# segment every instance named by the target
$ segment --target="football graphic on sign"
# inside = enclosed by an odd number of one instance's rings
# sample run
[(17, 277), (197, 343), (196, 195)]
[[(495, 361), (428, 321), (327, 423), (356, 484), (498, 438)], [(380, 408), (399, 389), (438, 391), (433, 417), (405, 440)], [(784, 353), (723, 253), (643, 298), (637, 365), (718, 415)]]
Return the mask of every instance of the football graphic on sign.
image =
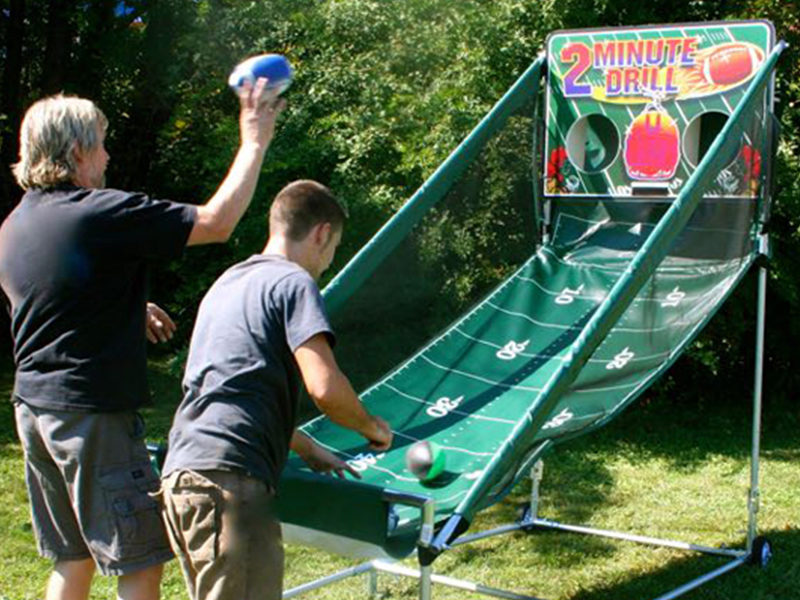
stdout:
[(749, 79), (756, 71), (764, 59), (763, 51), (754, 45), (746, 43), (729, 43), (714, 47), (707, 55), (701, 58), (701, 66), (704, 79), (707, 83), (725, 86), (735, 85)]
[(672, 117), (662, 110), (650, 110), (642, 113), (633, 120), (626, 134), (624, 160), (629, 177), (636, 180), (657, 181), (668, 180), (674, 176), (679, 160), (679, 134), (677, 125)]

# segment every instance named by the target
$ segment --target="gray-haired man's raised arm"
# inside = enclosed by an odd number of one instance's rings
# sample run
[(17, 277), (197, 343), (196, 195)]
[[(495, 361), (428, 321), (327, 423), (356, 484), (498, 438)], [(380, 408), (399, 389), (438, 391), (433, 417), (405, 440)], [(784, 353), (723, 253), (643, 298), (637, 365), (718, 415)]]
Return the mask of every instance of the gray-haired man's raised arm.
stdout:
[(227, 241), (252, 200), (265, 154), (273, 137), (276, 120), (286, 103), (279, 98), (277, 89), (267, 90), (265, 79), (259, 79), (253, 88), (246, 84), (239, 89), (241, 142), (237, 154), (227, 175), (218, 189), (207, 203), (198, 207), (196, 219), (188, 239), (188, 245), (195, 245)]

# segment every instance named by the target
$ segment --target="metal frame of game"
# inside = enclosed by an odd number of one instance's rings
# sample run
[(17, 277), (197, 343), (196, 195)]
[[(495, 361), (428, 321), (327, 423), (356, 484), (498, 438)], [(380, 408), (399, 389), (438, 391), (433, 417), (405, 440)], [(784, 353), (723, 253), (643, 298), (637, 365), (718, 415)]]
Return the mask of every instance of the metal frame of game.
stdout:
[[(733, 560), (660, 596), (655, 600), (672, 600), (702, 585), (747, 563), (766, 566), (772, 555), (770, 543), (764, 538), (756, 536), (760, 494), (759, 482), (761, 425), (765, 319), (766, 310), (767, 269), (761, 264), (758, 279), (755, 372), (753, 396), (753, 408), (750, 471), (750, 486), (747, 503), (748, 515), (746, 549), (715, 548), (690, 543), (631, 534), (588, 527), (564, 524), (538, 516), (539, 490), (543, 468), (541, 460), (531, 472), (532, 483), (531, 502), (522, 518), (516, 525), (503, 528), (504, 531), (543, 529), (592, 535), (656, 546), (691, 551), (732, 558)], [(762, 236), (762, 253), (767, 253), (767, 236)], [(492, 533), (487, 531), (484, 536)]]

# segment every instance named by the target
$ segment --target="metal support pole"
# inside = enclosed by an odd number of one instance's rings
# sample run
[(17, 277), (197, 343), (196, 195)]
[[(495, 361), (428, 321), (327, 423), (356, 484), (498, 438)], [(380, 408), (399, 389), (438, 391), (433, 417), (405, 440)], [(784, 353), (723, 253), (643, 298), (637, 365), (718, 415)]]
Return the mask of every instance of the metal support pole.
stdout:
[(546, 198), (543, 203), (542, 220), (543, 218), (542, 235), (542, 244), (546, 244), (550, 242), (550, 236), (551, 238), (550, 230), (552, 219), (552, 200)]
[[(542, 180), (539, 176), (540, 154), (539, 139), (543, 129), (540, 125), (540, 104), (538, 96), (534, 94), (533, 99), (531, 165), (531, 176), (533, 203), (534, 224), (533, 224), (536, 235), (536, 245), (541, 242), (544, 231), (544, 227), (541, 213), (543, 209), (541, 197), (542, 190), (540, 187)], [(546, 64), (546, 53), (542, 52), (539, 55), (543, 62), (543, 69)]]
[[(535, 597), (517, 594), (503, 590), (450, 577), (434, 574), (429, 578), (435, 583), (484, 595), (511, 600), (541, 600)], [(375, 568), (383, 572), (409, 577), (424, 577), (424, 572), (420, 574), (420, 571), (400, 565), (379, 560), (374, 561)]]
[(760, 499), (759, 480), (762, 397), (766, 305), (767, 279), (767, 267), (761, 266), (759, 270), (756, 337), (755, 378), (754, 382), (753, 403), (752, 443), (750, 490), (748, 497), (748, 522), (747, 549), (749, 554), (752, 550), (753, 542), (757, 533), (757, 514), (759, 509)]
[(539, 459), (531, 469), (531, 478), (532, 482), (530, 507), (529, 520), (534, 520), (538, 518), (539, 511), (540, 491), (540, 485), (543, 475), (543, 461)]
[[(422, 526), (420, 536), (419, 547), (424, 548), (429, 547), (434, 538), (435, 530), (435, 502), (432, 500), (427, 500), (421, 508), (422, 518)], [(432, 568), (431, 564), (423, 565), (420, 558), (420, 580), (419, 595), (420, 600), (431, 600), (432, 594)], [(420, 556), (418, 551), (418, 559)]]
[(747, 554), (743, 551), (723, 548), (716, 548), (684, 542), (638, 535), (608, 530), (565, 524), (547, 519), (537, 518), (530, 524), (538, 528), (547, 529), (598, 536), (656, 546), (667, 547), (676, 549), (693, 551), (715, 555), (739, 558)]
[(432, 596), (432, 565), (421, 566), (419, 571), (420, 575), (419, 582), (419, 600), (431, 600)]
[(455, 547), (491, 537), (519, 531), (526, 528), (526, 522), (521, 523), (515, 523), (479, 532), (469, 535), (461, 536), (450, 544), (451, 547)]
[(282, 598), (285, 600), (334, 583), (350, 577), (356, 576), (374, 569), (372, 562), (366, 562), (351, 568), (345, 569), (331, 575), (290, 589), (283, 592)]
[(682, 595), (707, 583), (714, 579), (731, 571), (745, 564), (747, 559), (745, 558), (740, 558), (685, 584), (668, 593), (658, 597), (656, 600), (672, 600)]
[(373, 570), (368, 571), (367, 580), (367, 589), (368, 599), (373, 600), (377, 595), (377, 577), (378, 575), (377, 570)]

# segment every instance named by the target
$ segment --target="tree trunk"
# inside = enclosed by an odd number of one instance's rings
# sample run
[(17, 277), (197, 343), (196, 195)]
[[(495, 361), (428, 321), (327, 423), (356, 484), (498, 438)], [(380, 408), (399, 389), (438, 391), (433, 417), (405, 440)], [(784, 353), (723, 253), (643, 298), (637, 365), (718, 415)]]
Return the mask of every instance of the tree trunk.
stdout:
[(66, 0), (50, 0), (47, 21), (46, 42), (42, 72), (41, 87), (42, 95), (50, 95), (64, 91), (64, 86), (72, 35), (72, 24), (70, 19), (69, 4)]
[(82, 35), (76, 51), (76, 69), (69, 82), (79, 96), (98, 102), (102, 99), (102, 91), (103, 75), (107, 60), (106, 53), (109, 46), (113, 41), (115, 22), (114, 10), (117, 0), (95, 0), (89, 4), (85, 14), (86, 22), (86, 33)]
[(0, 111), (7, 117), (2, 125), (2, 146), (0, 150), (0, 206), (0, 220), (7, 215), (21, 196), (21, 191), (15, 183), (9, 166), (17, 161), (19, 147), (18, 134), (21, 117), (21, 95), (22, 51), (24, 35), (23, 27), (24, 23), (25, 4), (24, 0), (10, 0), (7, 16), (5, 54), (6, 58), (2, 82), (2, 104)]

